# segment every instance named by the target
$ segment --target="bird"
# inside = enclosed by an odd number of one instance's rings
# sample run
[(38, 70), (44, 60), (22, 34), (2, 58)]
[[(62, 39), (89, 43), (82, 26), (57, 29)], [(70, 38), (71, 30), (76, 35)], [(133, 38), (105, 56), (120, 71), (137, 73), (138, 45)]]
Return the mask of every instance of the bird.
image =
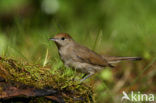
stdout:
[(58, 52), (61, 59), (66, 67), (69, 67), (77, 71), (85, 74), (83, 78), (79, 81), (82, 82), (94, 74), (106, 67), (114, 68), (114, 65), (112, 65), (121, 61), (128, 60), (132, 61), (135, 60), (140, 60), (143, 58), (137, 57), (109, 57), (101, 55), (78, 43), (67, 33), (58, 33), (60, 34), (56, 34), (53, 38), (50, 38), (48, 39), (54, 41), (58, 49)]

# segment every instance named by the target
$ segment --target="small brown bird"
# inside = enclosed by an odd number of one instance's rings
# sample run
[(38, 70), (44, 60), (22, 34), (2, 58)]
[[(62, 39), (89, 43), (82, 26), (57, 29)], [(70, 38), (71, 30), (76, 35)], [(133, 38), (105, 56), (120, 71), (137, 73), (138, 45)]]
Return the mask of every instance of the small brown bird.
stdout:
[(87, 76), (82, 79), (81, 82), (83, 81), (92, 75), (99, 71), (105, 67), (111, 67), (112, 69), (113, 65), (112, 64), (125, 60), (141, 60), (141, 58), (137, 57), (107, 57), (100, 55), (89, 49), (75, 42), (69, 34), (65, 33), (61, 33), (56, 35), (52, 38), (49, 39), (52, 40), (56, 43), (60, 57), (61, 57), (61, 59), (65, 65), (74, 69), (77, 69), (75, 70), (86, 74)]

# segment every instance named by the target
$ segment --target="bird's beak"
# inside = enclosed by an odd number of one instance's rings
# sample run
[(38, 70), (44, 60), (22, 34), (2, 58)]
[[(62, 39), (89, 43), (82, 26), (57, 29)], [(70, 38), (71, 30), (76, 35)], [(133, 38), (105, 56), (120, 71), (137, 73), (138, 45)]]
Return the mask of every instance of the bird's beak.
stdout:
[(56, 40), (58, 39), (54, 38), (49, 38), (49, 40), (57, 41)]

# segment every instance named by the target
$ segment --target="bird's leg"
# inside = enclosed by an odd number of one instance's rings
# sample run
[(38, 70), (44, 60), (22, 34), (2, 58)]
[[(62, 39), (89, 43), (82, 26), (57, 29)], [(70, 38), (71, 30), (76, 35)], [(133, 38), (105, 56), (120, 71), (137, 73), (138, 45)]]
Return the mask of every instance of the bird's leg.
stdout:
[[(80, 81), (85, 78), (88, 74), (86, 72), (81, 78), (81, 80), (73, 79), (76, 81)], [(87, 79), (87, 78), (86, 77), (86, 79)]]
[(79, 81), (82, 82), (94, 74), (92, 73), (89, 74)]
[(82, 79), (86, 77), (88, 74), (86, 72), (82, 77)]

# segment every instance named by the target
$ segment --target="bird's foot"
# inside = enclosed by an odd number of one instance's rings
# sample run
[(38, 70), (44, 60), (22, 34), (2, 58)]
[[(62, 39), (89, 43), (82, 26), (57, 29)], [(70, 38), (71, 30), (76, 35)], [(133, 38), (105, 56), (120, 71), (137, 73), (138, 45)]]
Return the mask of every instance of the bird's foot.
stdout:
[(80, 80), (80, 84), (81, 83), (88, 78), (94, 74), (90, 74), (88, 75), (86, 77), (86, 74), (84, 78)]

